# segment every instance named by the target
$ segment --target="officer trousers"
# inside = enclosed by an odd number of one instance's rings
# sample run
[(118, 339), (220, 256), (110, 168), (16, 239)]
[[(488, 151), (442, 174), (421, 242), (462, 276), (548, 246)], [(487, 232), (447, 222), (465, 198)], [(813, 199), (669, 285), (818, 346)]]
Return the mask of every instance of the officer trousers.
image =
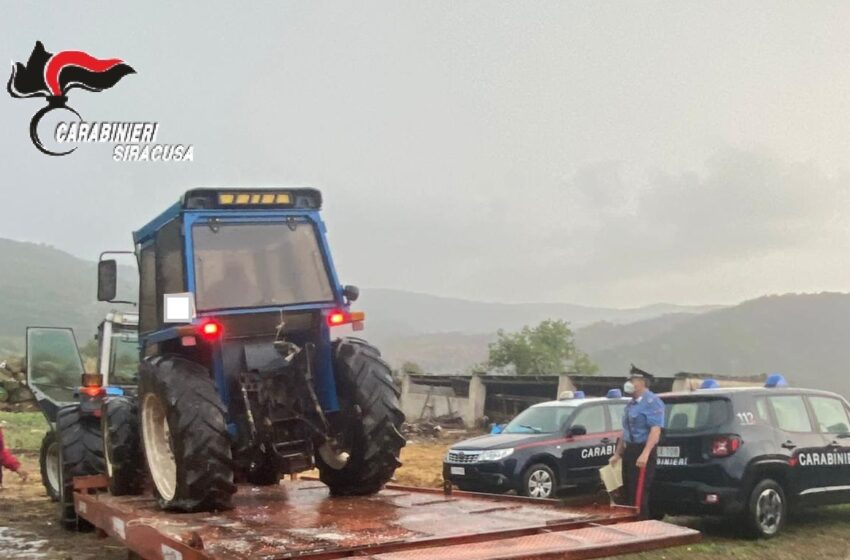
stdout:
[(642, 482), (644, 487), (640, 493), (642, 497), (640, 505), (636, 503), (640, 482), (640, 470), (635, 463), (645, 448), (645, 443), (626, 443), (623, 458), (623, 478), (625, 494), (625, 499), (628, 504), (639, 508), (640, 519), (649, 519), (649, 500), (650, 490), (655, 473), (656, 465), (656, 449), (653, 448), (645, 468)]

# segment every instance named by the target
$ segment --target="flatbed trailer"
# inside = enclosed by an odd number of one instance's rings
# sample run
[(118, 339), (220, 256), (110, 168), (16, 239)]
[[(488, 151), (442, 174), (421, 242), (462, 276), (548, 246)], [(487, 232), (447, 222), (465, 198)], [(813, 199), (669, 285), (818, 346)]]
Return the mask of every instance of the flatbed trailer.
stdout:
[(106, 492), (105, 476), (75, 477), (75, 507), (79, 515), (94, 525), (101, 536), (111, 536), (127, 546), (130, 558), (149, 560), (278, 560), (287, 559), (328, 560), (353, 557), (374, 560), (439, 560), (576, 559), (595, 558), (698, 542), (700, 532), (660, 521), (638, 521), (634, 508), (597, 504), (563, 506), (559, 501), (471, 493), (389, 485), (376, 496), (330, 497), (326, 485), (310, 480), (287, 481), (276, 487), (239, 486), (232, 511), (212, 513), (180, 514), (161, 511), (151, 496), (113, 496)]

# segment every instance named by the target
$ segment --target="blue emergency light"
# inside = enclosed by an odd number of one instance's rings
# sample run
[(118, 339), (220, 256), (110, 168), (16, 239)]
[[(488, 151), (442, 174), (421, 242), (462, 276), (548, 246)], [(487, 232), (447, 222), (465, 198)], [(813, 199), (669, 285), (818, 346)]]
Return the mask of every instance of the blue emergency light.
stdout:
[(705, 379), (700, 385), (699, 389), (717, 389), (721, 387), (718, 381), (714, 379)]
[(788, 383), (786, 379), (781, 374), (776, 373), (769, 375), (764, 386), (767, 388), (778, 388), (787, 387)]
[(583, 391), (575, 391), (574, 396), (575, 399), (582, 399), (586, 397), (585, 392)]
[(611, 388), (607, 393), (607, 398), (612, 399), (622, 398), (623, 395), (621, 390), (616, 388)]

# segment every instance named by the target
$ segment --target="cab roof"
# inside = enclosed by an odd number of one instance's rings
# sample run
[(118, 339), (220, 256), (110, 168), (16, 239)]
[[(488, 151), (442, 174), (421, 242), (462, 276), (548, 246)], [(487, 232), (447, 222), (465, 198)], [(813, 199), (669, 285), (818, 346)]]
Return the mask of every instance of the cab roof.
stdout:
[(289, 188), (283, 187), (271, 188), (212, 187), (214, 188), (198, 188), (187, 190), (178, 201), (133, 233), (134, 243), (138, 244), (153, 236), (160, 228), (187, 211), (212, 211), (239, 212), (289, 210), (302, 210), (319, 211), (322, 206), (322, 196), (320, 190), (313, 188)]

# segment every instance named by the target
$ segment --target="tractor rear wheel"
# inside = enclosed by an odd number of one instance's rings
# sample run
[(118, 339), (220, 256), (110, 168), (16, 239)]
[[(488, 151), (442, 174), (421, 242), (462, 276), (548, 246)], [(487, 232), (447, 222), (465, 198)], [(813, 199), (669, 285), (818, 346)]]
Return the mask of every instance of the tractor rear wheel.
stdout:
[(57, 434), (60, 447), (59, 454), (59, 481), (60, 485), (59, 516), (61, 525), (66, 529), (80, 531), (91, 530), (92, 526), (85, 520), (78, 517), (74, 505), (73, 477), (95, 475), (106, 472), (102, 448), (102, 437), (100, 423), (96, 417), (81, 414), (80, 405), (70, 405), (59, 409), (57, 416)]
[(186, 512), (210, 511), (230, 509), (232, 494), (236, 491), (230, 441), (225, 421), (225, 410), (207, 369), (198, 364), (176, 356), (162, 356), (145, 360), (140, 369), (139, 402), (143, 446), (147, 466), (160, 507), (167, 510)]
[(139, 495), (143, 492), (145, 476), (139, 429), (139, 422), (137, 406), (135, 400), (127, 397), (114, 397), (107, 400), (102, 416), (103, 449), (110, 493), (117, 496), (126, 495)]
[(399, 392), (393, 382), (390, 368), (381, 358), (378, 350), (364, 341), (356, 338), (344, 338), (333, 342), (334, 371), (341, 410), (331, 418), (332, 427), (340, 448), (349, 454), (348, 462), (341, 468), (335, 468), (323, 460), (320, 454), (315, 455), (321, 481), (328, 485), (333, 495), (363, 495), (376, 493), (388, 482), (401, 464), (399, 458), (400, 450), (405, 444), (405, 439), (400, 432), (404, 417), (399, 401)]
[(41, 478), (47, 494), (50, 499), (55, 502), (59, 500), (61, 492), (60, 484), (59, 463), (59, 442), (55, 431), (51, 430), (46, 433), (42, 441), (40, 452), (40, 466)]

